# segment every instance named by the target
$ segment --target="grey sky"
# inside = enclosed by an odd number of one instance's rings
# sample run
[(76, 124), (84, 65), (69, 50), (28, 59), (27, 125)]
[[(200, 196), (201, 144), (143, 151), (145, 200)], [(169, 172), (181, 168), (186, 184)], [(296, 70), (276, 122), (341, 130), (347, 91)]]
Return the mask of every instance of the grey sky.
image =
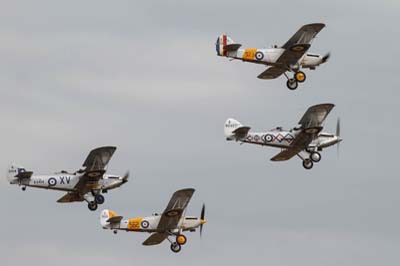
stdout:
[[(202, 202), (206, 203), (207, 222), (201, 241), (197, 233), (188, 235), (189, 242), (180, 255), (171, 254), (167, 243), (151, 248), (140, 245), (147, 235), (131, 233), (113, 234), (100, 228), (98, 216), (101, 211), (89, 212), (85, 204), (56, 204), (62, 193), (29, 189), (24, 193), (3, 178), (0, 182), (0, 206), (3, 213), (0, 229), (0, 255), (5, 265), (89, 265), (108, 265), (118, 263), (122, 265), (166, 265), (245, 264), (313, 266), (399, 265), (400, 234), (398, 157), (399, 47), (399, 3), (395, 1), (217, 1), (43, 1), (3, 1), (0, 13), (0, 113), (2, 138), (0, 168), (5, 170), (10, 162), (15, 161), (38, 173), (54, 172), (63, 169), (74, 171), (81, 165), (90, 149), (100, 145), (117, 145), (118, 149), (109, 166), (110, 172), (121, 174), (130, 169), (131, 179), (127, 186), (109, 193), (103, 206), (127, 217), (162, 211), (174, 190), (185, 187), (197, 188), (187, 213), (199, 216)], [(332, 101), (336, 106), (326, 122), (326, 130), (333, 132), (337, 117), (341, 116), (343, 141), (338, 159), (335, 147), (324, 151), (322, 162), (306, 172), (296, 158), (283, 164), (268, 161), (278, 150), (228, 143), (223, 137), (223, 124), (226, 118), (233, 117), (257, 130), (294, 126), (309, 105)], [(284, 78), (264, 82), (256, 78), (264, 67), (216, 57), (214, 44), (218, 35), (226, 32), (236, 41), (249, 46), (268, 46), (284, 43), (302, 24), (322, 21), (327, 24), (313, 44), (311, 51), (322, 53), (332, 51), (331, 61), (314, 71), (307, 71), (307, 82), (294, 92), (287, 90)]]

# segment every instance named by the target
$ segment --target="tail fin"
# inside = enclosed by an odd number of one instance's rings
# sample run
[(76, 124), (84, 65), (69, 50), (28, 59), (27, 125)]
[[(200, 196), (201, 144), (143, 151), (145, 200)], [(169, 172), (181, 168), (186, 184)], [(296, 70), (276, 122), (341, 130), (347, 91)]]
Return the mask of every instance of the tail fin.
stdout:
[(12, 184), (17, 184), (19, 179), (30, 178), (33, 173), (28, 171), (23, 167), (15, 165), (12, 165), (8, 168), (6, 176), (8, 181)]
[(216, 43), (216, 49), (217, 55), (222, 56), (227, 56), (229, 51), (235, 51), (239, 49), (241, 45), (242, 44), (235, 43), (230, 37), (225, 34), (218, 36)]
[(226, 120), (224, 128), (224, 133), (226, 137), (227, 140), (239, 140), (244, 139), (247, 135), (250, 129), (251, 128), (247, 126), (243, 126), (241, 123), (234, 119), (230, 118)]
[(123, 218), (119, 216), (114, 212), (110, 210), (106, 209), (102, 211), (100, 217), (100, 223), (102, 227), (106, 229), (112, 222), (112, 218), (115, 217), (122, 218), (117, 220), (119, 220), (119, 221)]

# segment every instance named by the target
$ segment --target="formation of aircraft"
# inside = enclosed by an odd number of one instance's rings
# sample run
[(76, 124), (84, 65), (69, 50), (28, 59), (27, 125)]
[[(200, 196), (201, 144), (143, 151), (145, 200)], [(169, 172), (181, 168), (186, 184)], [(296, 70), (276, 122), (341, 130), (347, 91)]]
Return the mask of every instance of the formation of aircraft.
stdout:
[[(270, 159), (273, 161), (286, 161), (297, 155), (301, 159), (304, 168), (310, 169), (321, 160), (320, 151), (334, 145), (338, 145), (342, 140), (340, 136), (340, 120), (337, 121), (336, 134), (322, 132), (325, 119), (333, 108), (335, 104), (325, 103), (309, 107), (299, 122), (297, 126), (289, 130), (285, 130), (279, 127), (267, 132), (250, 132), (250, 128), (231, 118), (227, 119), (224, 126), (224, 133), (227, 140), (272, 147), (280, 148), (281, 152)], [(28, 187), (62, 191), (67, 193), (56, 202), (66, 203), (87, 201), (89, 210), (94, 211), (105, 201), (103, 194), (126, 183), (129, 177), (129, 171), (123, 176), (106, 174), (107, 166), (117, 147), (104, 146), (92, 150), (79, 170), (73, 173), (65, 171), (47, 175), (34, 175), (32, 171), (28, 171), (23, 167), (13, 165), (8, 169), (7, 178), (10, 184), (21, 186), (23, 191)], [(287, 79), (287, 87), (292, 90), (296, 89), (298, 85), (306, 80), (306, 76), (302, 69), (314, 69), (328, 60), (330, 54), (322, 55), (308, 52), (314, 38), (326, 26), (321, 23), (303, 25), (283, 46), (266, 49), (250, 48), (242, 49), (240, 44), (236, 43), (228, 36), (224, 34), (218, 37), (216, 44), (217, 55), (268, 66), (268, 68), (257, 77), (261, 79), (275, 79), (283, 74)], [(186, 210), (195, 190), (191, 188), (177, 190), (172, 196), (165, 210), (160, 214), (155, 213), (151, 216), (126, 219), (110, 210), (106, 209), (101, 212), (100, 221), (102, 228), (112, 230), (115, 234), (119, 231), (145, 232), (151, 234), (142, 244), (147, 246), (160, 244), (166, 240), (170, 243), (170, 249), (177, 254), (188, 241), (183, 232), (195, 232), (198, 228), (201, 236), (205, 218), (205, 205), (203, 204), (200, 217), (186, 216)], [(288, 72), (293, 73), (293, 77), (289, 77)]]
[[(279, 77), (283, 74), (287, 79), (287, 86), (290, 90), (294, 90), (298, 87), (298, 83), (303, 83), (306, 79), (306, 74), (301, 69), (308, 68), (312, 70), (324, 63), (329, 59), (330, 54), (322, 55), (308, 52), (312, 41), (316, 36), (326, 25), (322, 23), (306, 24), (300, 28), (283, 46), (279, 47), (275, 45), (271, 48), (265, 48), (261, 49), (255, 48), (241, 48), (242, 45), (233, 41), (230, 37), (225, 34), (219, 36), (216, 42), (216, 49), (217, 55), (225, 57), (268, 66), (268, 68), (257, 77), (260, 79), (274, 79)], [(290, 77), (287, 72), (293, 73), (293, 77)]]
[(83, 167), (74, 173), (70, 173), (63, 171), (54, 174), (44, 175), (34, 175), (32, 171), (28, 171), (23, 167), (13, 165), (9, 168), (7, 177), (10, 183), (21, 186), (23, 191), (28, 187), (38, 188), (63, 191), (68, 192), (63, 196), (57, 202), (61, 203), (78, 202), (86, 201), (90, 210), (95, 211), (99, 204), (103, 204), (105, 199), (102, 193), (107, 193), (109, 190), (117, 188), (124, 184), (128, 181), (129, 172), (122, 176), (106, 174), (106, 168), (117, 147), (107, 146), (97, 148), (91, 151), (84, 162)]
[(334, 104), (328, 103), (310, 106), (299, 122), (299, 126), (293, 128), (289, 130), (283, 130), (280, 126), (270, 131), (258, 133), (259, 132), (250, 132), (250, 127), (244, 126), (236, 120), (231, 118), (227, 119), (224, 126), (224, 133), (227, 141), (237, 141), (242, 143), (246, 143), (280, 148), (281, 152), (274, 156), (270, 161), (286, 161), (297, 155), (302, 161), (304, 169), (311, 169), (313, 165), (321, 160), (321, 155), (319, 152), (326, 148), (341, 142), (340, 133), (340, 120), (337, 121), (336, 134), (326, 133), (322, 132), (323, 128), (323, 124), (326, 118), (334, 106)]
[(181, 246), (187, 244), (187, 237), (182, 233), (186, 231), (194, 232), (199, 227), (201, 236), (203, 226), (206, 222), (205, 217), (205, 205), (203, 204), (200, 217), (186, 216), (185, 214), (187, 206), (195, 190), (191, 188), (186, 189), (178, 190), (173, 195), (163, 213), (145, 217), (137, 217), (124, 220), (122, 216), (119, 216), (114, 212), (110, 210), (102, 210), (100, 218), (100, 223), (103, 228), (113, 230), (115, 234), (120, 230), (138, 232), (146, 232), (152, 234), (142, 244), (147, 246), (158, 245), (167, 239), (170, 243), (171, 250), (176, 253), (181, 251)]

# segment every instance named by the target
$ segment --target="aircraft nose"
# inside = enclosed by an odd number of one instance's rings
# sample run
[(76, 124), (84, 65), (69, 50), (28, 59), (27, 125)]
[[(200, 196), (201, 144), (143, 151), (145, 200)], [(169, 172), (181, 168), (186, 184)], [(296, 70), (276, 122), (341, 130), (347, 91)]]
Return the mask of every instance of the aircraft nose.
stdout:
[(202, 225), (208, 222), (207, 221), (206, 219), (202, 219), (201, 218), (200, 223)]

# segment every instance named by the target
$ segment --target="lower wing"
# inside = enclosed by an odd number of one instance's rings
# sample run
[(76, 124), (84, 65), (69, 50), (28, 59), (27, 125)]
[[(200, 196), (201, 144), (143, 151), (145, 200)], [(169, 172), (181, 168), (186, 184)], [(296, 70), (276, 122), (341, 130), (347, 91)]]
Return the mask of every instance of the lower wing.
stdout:
[(142, 244), (145, 245), (149, 246), (150, 245), (157, 245), (163, 242), (168, 236), (168, 234), (166, 233), (153, 233), (150, 237), (145, 240)]
[(259, 79), (273, 79), (277, 78), (283, 74), (286, 70), (287, 69), (281, 68), (280, 68), (272, 66), (272, 67), (267, 68), (266, 70), (259, 75), (258, 76)]

